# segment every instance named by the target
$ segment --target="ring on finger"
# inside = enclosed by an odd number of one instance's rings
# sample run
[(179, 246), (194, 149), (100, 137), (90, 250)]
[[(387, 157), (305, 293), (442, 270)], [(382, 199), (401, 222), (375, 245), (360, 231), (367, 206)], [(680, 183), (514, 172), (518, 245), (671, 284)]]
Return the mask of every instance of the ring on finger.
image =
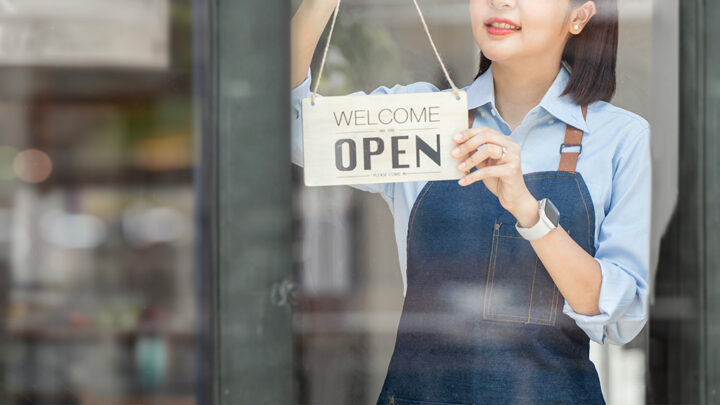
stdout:
[(501, 161), (504, 158), (505, 154), (507, 151), (507, 147), (502, 147), (502, 154), (500, 158)]

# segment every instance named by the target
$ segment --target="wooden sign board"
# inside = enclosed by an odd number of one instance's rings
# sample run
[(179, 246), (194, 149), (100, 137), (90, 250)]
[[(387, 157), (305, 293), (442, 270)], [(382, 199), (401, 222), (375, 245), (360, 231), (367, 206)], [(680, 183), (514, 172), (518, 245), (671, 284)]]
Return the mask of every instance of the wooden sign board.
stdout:
[(468, 127), (467, 92), (459, 90), (459, 100), (451, 91), (419, 93), (345, 96), (316, 96), (313, 106), (310, 97), (302, 99), (304, 165), (304, 181), (306, 186), (340, 185), (458, 179), (465, 175), (456, 167), (465, 157), (454, 158), (450, 153), (457, 145), (452, 136)]

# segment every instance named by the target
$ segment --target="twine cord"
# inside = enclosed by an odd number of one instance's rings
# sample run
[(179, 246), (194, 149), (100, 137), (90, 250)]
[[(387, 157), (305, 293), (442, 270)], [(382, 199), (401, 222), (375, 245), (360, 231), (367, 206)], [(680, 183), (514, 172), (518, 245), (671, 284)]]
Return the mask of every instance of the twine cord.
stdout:
[(459, 98), (458, 90), (454, 83), (451, 79), (442, 60), (438, 51), (437, 50), (426, 23), (424, 17), (418, 4), (417, 0), (413, 0), (423, 25), (428, 37), (430, 43), (434, 51), (446, 77), (453, 90), (453, 94), (455, 94), (457, 99)]
[(322, 75), (323, 68), (325, 63), (330, 41), (334, 28), (341, 0), (339, 0), (334, 11), (333, 17), (331, 25), (323, 55), (319, 72), (318, 78), (316, 82), (315, 87), (311, 95), (311, 104), (314, 105), (318, 86)]
[[(446, 78), (452, 88), (453, 93), (459, 101), (460, 98), (458, 89), (452, 80), (435, 45), (430, 33), (422, 12), (416, 0), (413, 0), (430, 43), (439, 62)], [(331, 38), (334, 28), (341, 0), (338, 0), (334, 13), (324, 51), (317, 80), (315, 84), (315, 87), (311, 94), (311, 104), (315, 106), (315, 99), (325, 63), (328, 50)]]

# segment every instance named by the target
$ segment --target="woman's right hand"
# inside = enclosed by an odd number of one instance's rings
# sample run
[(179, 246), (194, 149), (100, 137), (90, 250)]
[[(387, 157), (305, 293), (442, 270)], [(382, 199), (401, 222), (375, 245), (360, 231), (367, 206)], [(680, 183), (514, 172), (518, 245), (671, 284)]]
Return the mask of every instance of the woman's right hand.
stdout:
[(318, 42), (337, 5), (337, 0), (304, 0), (299, 7), (291, 21), (291, 88), (294, 88), (301, 84), (305, 78)]
[(308, 6), (315, 8), (318, 8), (322, 10), (326, 10), (329, 9), (334, 10), (337, 5), (338, 1), (339, 0), (303, 0), (303, 3), (308, 3)]

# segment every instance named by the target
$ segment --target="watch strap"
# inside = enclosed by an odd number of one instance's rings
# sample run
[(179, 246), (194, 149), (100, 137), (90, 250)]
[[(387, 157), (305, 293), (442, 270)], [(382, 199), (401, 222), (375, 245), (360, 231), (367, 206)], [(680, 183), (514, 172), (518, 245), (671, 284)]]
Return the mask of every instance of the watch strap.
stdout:
[(540, 238), (544, 236), (549, 232), (555, 228), (551, 226), (550, 221), (545, 214), (545, 206), (547, 199), (545, 198), (540, 201), (539, 208), (539, 218), (538, 222), (534, 225), (528, 228), (520, 227), (518, 222), (516, 221), (515, 227), (518, 232), (524, 239), (531, 240), (535, 240)]

